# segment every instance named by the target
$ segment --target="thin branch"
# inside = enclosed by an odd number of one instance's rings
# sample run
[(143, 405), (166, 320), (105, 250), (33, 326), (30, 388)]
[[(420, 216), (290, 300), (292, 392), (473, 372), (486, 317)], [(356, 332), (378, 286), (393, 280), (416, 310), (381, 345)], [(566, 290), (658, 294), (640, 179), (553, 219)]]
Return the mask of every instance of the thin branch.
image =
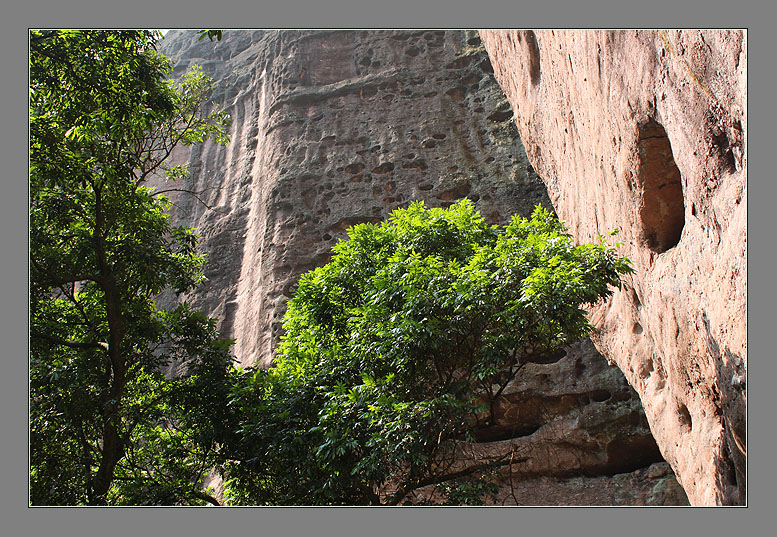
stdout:
[(511, 462), (523, 462), (529, 459), (525, 457), (516, 461), (511, 459), (484, 463), (439, 476), (429, 476), (423, 479), (419, 479), (414, 482), (400, 486), (394, 494), (388, 498), (384, 505), (395, 506), (412, 491), (419, 488), (430, 485), (435, 485), (459, 478), (468, 476), (482, 470), (492, 469), (511, 464)]
[(515, 349), (513, 355), (506, 379), (500, 386), (496, 393), (492, 395), (490, 407), (491, 425), (496, 425), (495, 421), (494, 406), (497, 400), (503, 391), (507, 386), (512, 381), (527, 362), (525, 361), (517, 363), (517, 368), (513, 369), (512, 362), (514, 363), (517, 352)]
[(198, 195), (199, 193), (188, 189), (178, 188), (169, 188), (164, 190), (155, 191), (153, 195), (158, 195), (169, 192), (182, 192), (187, 193), (191, 195), (198, 201), (208, 209), (212, 209), (213, 207), (201, 199)]
[(201, 491), (193, 491), (193, 495), (198, 498), (208, 502), (215, 506), (221, 506), (221, 504), (213, 497)]
[(99, 348), (108, 351), (108, 344), (104, 342), (90, 341), (92, 342), (79, 342), (67, 340), (56, 336), (35, 331), (33, 331), (29, 334), (34, 338), (47, 340), (57, 344), (77, 349)]
[(87, 313), (84, 309), (82, 304), (76, 299), (75, 292), (75, 282), (71, 282), (73, 289), (73, 291), (68, 290), (65, 285), (60, 285), (59, 287), (62, 292), (78, 310), (81, 314), (84, 322), (82, 324), (87, 326), (94, 336), (97, 337), (99, 332), (96, 326), (92, 322)]
[(144, 165), (140, 175), (135, 184), (137, 186), (141, 184), (149, 174), (156, 170), (171, 154), (181, 141), (186, 133), (192, 130), (194, 125), (197, 121), (196, 115), (199, 111), (199, 105), (196, 105), (192, 111), (190, 116), (181, 130), (174, 133), (170, 140), (170, 147), (165, 146), (165, 152), (163, 156), (154, 163), (146, 170), (145, 165), (149, 160), (144, 161)]
[(85, 281), (92, 281), (99, 284), (103, 284), (103, 280), (99, 275), (91, 274), (77, 274), (56, 275), (46, 268), (30, 254), (30, 259), (35, 268), (46, 275), (52, 284), (59, 286), (64, 284)]

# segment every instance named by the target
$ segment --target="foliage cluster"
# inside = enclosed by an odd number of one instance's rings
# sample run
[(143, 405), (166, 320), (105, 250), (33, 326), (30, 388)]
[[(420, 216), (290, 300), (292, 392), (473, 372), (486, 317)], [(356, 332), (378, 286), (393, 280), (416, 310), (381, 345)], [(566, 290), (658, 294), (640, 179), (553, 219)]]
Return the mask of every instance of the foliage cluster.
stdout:
[[(527, 362), (547, 360), (562, 344), (579, 339), (591, 329), (582, 307), (606, 297), (631, 266), (605, 243), (575, 246), (561, 223), (539, 206), (529, 219), (516, 217), (504, 228), (488, 225), (467, 199), (444, 209), (427, 209), (421, 202), (395, 211), (385, 223), (356, 225), (336, 247), (331, 262), (302, 276), (284, 319), (285, 333), (274, 368), (239, 370), (233, 366), (229, 341), (221, 340), (212, 320), (183, 303), (171, 310), (159, 310), (154, 298), (162, 291), (188, 292), (203, 280), (195, 230), (170, 224), (168, 199), (148, 186), (149, 177), (164, 174), (171, 182), (186, 177), (186, 168), (165, 163), (175, 147), (214, 139), (225, 142), (228, 117), (203, 107), (212, 82), (196, 69), (176, 82), (166, 80), (170, 63), (155, 50), (157, 34), (131, 31), (31, 31), (30, 40), (30, 501), (36, 505), (159, 505), (220, 503), (201, 486), (206, 474), (215, 470), (223, 476), (227, 502), (253, 505), (479, 503), (495, 491), (491, 479), (506, 460), (469, 460), (461, 448), (495, 423), (494, 404)], [(218, 39), (222, 33), (214, 30), (200, 33)]]
[[(153, 174), (165, 174), (172, 181), (185, 176), (185, 168), (165, 165), (175, 146), (198, 143), (210, 137), (225, 142), (228, 117), (216, 110), (207, 112), (202, 108), (212, 82), (196, 69), (177, 82), (165, 80), (171, 63), (155, 50), (158, 34), (138, 31), (68, 31), (31, 31), (30, 38), (30, 414), (31, 504), (99, 504), (111, 501), (138, 501), (137, 478), (159, 485), (142, 501), (177, 501), (200, 494), (197, 481), (207, 465), (208, 443), (191, 443), (191, 436), (202, 433), (195, 428), (182, 429), (189, 415), (181, 405), (193, 402), (191, 392), (215, 364), (229, 364), (228, 346), (218, 339), (213, 322), (183, 304), (174, 311), (159, 311), (153, 298), (169, 287), (181, 294), (201, 282), (203, 258), (197, 253), (195, 230), (169, 224), (169, 200), (145, 185)], [(170, 379), (161, 371), (171, 364), (181, 364), (182, 376)]]
[(608, 296), (630, 264), (604, 243), (575, 246), (560, 221), (539, 206), (528, 220), (517, 216), (504, 228), (487, 225), (468, 199), (444, 209), (428, 209), (420, 202), (396, 211), (382, 224), (361, 224), (351, 228), (348, 240), (336, 244), (331, 262), (302, 276), (284, 319), (285, 334), (272, 369), (249, 371), (236, 386), (230, 403), (240, 434), (226, 448), (233, 458), (223, 466), (233, 501), (241, 503), (395, 504), (418, 501), (417, 491), (425, 489), (425, 497), (455, 503), (480, 502), (491, 490), (482, 479), (508, 460), (468, 461), (462, 459), (461, 443), (476, 440), (478, 431), (494, 424), (494, 405), (503, 390), (527, 362), (546, 360), (562, 345), (585, 336), (591, 328), (582, 306)]

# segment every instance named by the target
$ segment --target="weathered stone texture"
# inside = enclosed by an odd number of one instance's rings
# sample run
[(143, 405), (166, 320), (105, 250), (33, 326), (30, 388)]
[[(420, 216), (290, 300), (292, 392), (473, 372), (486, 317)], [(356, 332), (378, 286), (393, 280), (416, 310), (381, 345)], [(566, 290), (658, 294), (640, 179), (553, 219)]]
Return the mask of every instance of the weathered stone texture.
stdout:
[(281, 330), (280, 319), (299, 274), (327, 261), (331, 247), (357, 222), (384, 220), (391, 211), (419, 198), (431, 206), (443, 206), (468, 195), (490, 222), (504, 222), (512, 213), (528, 214), (537, 202), (550, 206), (544, 186), (528, 165), (506, 101), (491, 73), (489, 61), (476, 33), (437, 31), (391, 32), (321, 31), (227, 32), (222, 42), (197, 41), (196, 32), (171, 32), (162, 49), (176, 60), (176, 75), (196, 63), (218, 81), (212, 99), (230, 113), (233, 121), (230, 143), (225, 149), (211, 144), (178, 153), (178, 162), (188, 161), (192, 175), (186, 188), (201, 192), (210, 210), (190, 195), (175, 196), (177, 218), (198, 228), (209, 262), (206, 271), (209, 282), (193, 300), (222, 321), (222, 331), (238, 340), (234, 351), (243, 364), (269, 363)]
[[(176, 60), (176, 75), (196, 63), (217, 81), (212, 100), (232, 115), (231, 140), (226, 148), (209, 144), (177, 152), (174, 162), (189, 162), (191, 176), (183, 188), (201, 193), (198, 197), (173, 191), (175, 220), (197, 228), (208, 260), (205, 271), (209, 282), (188, 299), (220, 321), (223, 334), (236, 339), (235, 353), (243, 364), (270, 364), (286, 302), (302, 272), (327, 262), (331, 248), (353, 223), (383, 220), (391, 210), (421, 198), (430, 206), (443, 206), (467, 195), (490, 222), (503, 223), (514, 213), (528, 215), (537, 202), (551, 208), (545, 187), (529, 165), (506, 99), (493, 77), (490, 63), (476, 33), (460, 31), (315, 31), (251, 32), (229, 31), (222, 42), (197, 41), (196, 32), (170, 32), (162, 50)], [(685, 501), (660, 491), (678, 487), (671, 473), (650, 478), (643, 469), (661, 460), (635, 393), (617, 368), (609, 366), (588, 341), (570, 347), (557, 364), (530, 364), (508, 391), (499, 409), (499, 425), (470, 448), (480, 457), (515, 448), (532, 458), (506, 472), (502, 502), (551, 505), (567, 494), (566, 502), (646, 504), (651, 496), (640, 493), (665, 483), (652, 500), (656, 504)], [(620, 500), (608, 478), (642, 484)], [(547, 495), (527, 499), (531, 485), (542, 477)]]
[[(609, 365), (588, 339), (569, 346), (551, 363), (527, 364), (508, 387), (496, 410), (496, 425), (476, 431), (474, 443), (461, 442), (456, 449), (454, 471), (486, 461), (510, 461), (500, 468), (497, 477), (500, 488), (492, 502), (497, 505), (689, 505), (688, 499), (669, 466), (663, 459), (651, 433), (638, 396), (618, 368)], [(411, 503), (434, 503), (437, 498), (431, 486), (415, 492)]]
[(481, 435), (480, 442), (463, 447), (462, 458), (484, 460), (510, 453), (516, 461), (501, 472), (504, 485), (500, 494), (500, 503), (519, 505), (646, 505), (651, 494), (656, 505), (682, 505), (688, 502), (671, 472), (658, 474), (645, 471), (651, 464), (664, 462), (652, 436), (638, 396), (617, 368), (611, 367), (587, 340), (567, 347), (564, 356), (551, 364), (527, 364), (515, 380), (505, 391), (496, 413), (497, 427)]
[(591, 308), (591, 319), (599, 330), (594, 340), (599, 350), (620, 367), (641, 397), (652, 431), (666, 460), (672, 465), (693, 504), (740, 504), (745, 501), (746, 429), (746, 186), (747, 155), (746, 76), (747, 59), (746, 36), (742, 31), (486, 31), (480, 32), (499, 82), (516, 113), (516, 122), (531, 163), (545, 182), (555, 209), (581, 243), (618, 227), (621, 252), (633, 261), (636, 272), (611, 299)]
[(547, 506), (676, 506), (689, 505), (686, 494), (677, 481), (668, 464), (661, 462), (630, 473), (615, 474), (611, 476), (562, 478), (550, 476), (544, 476), (515, 481), (505, 486), (497, 497), (496, 505)]

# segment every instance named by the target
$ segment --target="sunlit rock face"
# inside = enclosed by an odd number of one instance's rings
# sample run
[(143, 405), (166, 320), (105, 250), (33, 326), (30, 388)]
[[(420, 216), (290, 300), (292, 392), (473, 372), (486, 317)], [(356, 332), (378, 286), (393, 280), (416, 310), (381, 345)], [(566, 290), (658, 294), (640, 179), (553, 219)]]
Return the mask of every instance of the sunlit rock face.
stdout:
[[(241, 363), (269, 365), (281, 333), (280, 321), (300, 274), (329, 260), (331, 248), (355, 223), (383, 221), (394, 209), (422, 199), (431, 207), (445, 206), (463, 197), (471, 198), (489, 222), (503, 224), (515, 213), (527, 216), (537, 203), (552, 208), (545, 187), (529, 164), (507, 99), (494, 78), (489, 58), (475, 31), (227, 31), (222, 42), (199, 40), (196, 32), (169, 32), (161, 49), (174, 59), (176, 76), (196, 64), (217, 81), (211, 100), (232, 116), (230, 143), (224, 147), (211, 144), (177, 150), (173, 162), (189, 164), (191, 178), (171, 192), (174, 221), (198, 228), (202, 251), (207, 255), (206, 284), (187, 299), (218, 320), (223, 334), (236, 340), (234, 351)], [(531, 364), (507, 391), (499, 409), (499, 425), (466, 449), (477, 457), (515, 448), (532, 459), (505, 469), (499, 503), (529, 505), (577, 504), (674, 505), (687, 501), (656, 447), (637, 396), (617, 367), (610, 366), (588, 341), (569, 347), (555, 364)]]
[(223, 42), (198, 41), (196, 32), (170, 32), (164, 40), (163, 51), (176, 60), (175, 75), (198, 63), (217, 83), (211, 100), (232, 115), (231, 140), (227, 148), (211, 144), (177, 153), (176, 158), (189, 164), (192, 175), (186, 188), (201, 193), (198, 198), (181, 192), (176, 198), (176, 216), (198, 227), (208, 259), (208, 284), (197, 293), (196, 301), (222, 320), (222, 330), (237, 340), (235, 352), (243, 364), (269, 363), (281, 332), (280, 320), (300, 274), (327, 261), (332, 246), (356, 223), (383, 221), (391, 211), (419, 199), (431, 206), (443, 206), (467, 195), (490, 222), (505, 222), (514, 213), (528, 215), (538, 202), (550, 206), (544, 186), (527, 163), (506, 99), (493, 78), (488, 58), (475, 32), (420, 31), (410, 32), (303, 31), (245, 32), (226, 32)]
[(673, 466), (693, 505), (744, 504), (746, 452), (745, 422), (747, 342), (746, 338), (747, 158), (746, 74), (747, 62), (746, 35), (741, 31), (485, 31), (480, 33), (500, 84), (507, 95), (531, 164), (546, 183), (554, 208), (581, 243), (618, 227), (621, 252), (633, 261), (636, 272), (610, 300), (591, 309), (591, 319), (598, 329), (594, 342), (607, 359), (619, 366), (642, 400), (651, 429), (666, 460)]

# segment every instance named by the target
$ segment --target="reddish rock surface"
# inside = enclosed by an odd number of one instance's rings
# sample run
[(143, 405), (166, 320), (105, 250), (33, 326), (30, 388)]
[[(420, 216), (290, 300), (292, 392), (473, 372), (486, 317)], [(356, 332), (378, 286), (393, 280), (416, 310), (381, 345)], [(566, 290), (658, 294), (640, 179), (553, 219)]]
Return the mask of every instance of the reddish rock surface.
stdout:
[[(234, 352), (243, 364), (269, 364), (280, 333), (280, 320), (300, 274), (327, 261), (331, 248), (353, 223), (382, 220), (394, 209), (420, 198), (430, 206), (443, 206), (467, 195), (491, 222), (503, 223), (514, 213), (527, 215), (538, 202), (550, 207), (546, 189), (529, 165), (506, 98), (493, 77), (488, 57), (475, 32), (453, 31), (345, 32), (229, 32), (221, 42), (198, 41), (196, 32), (170, 32), (162, 50), (175, 59), (177, 75), (196, 62), (217, 81), (212, 99), (233, 116), (230, 145), (221, 147), (209, 144), (177, 152), (175, 163), (189, 163), (191, 176), (182, 187), (199, 195), (172, 192), (174, 220), (198, 228), (208, 261), (204, 270), (209, 282), (188, 299), (221, 322), (222, 333), (237, 340)], [(637, 396), (618, 369), (610, 366), (588, 341), (570, 347), (556, 364), (530, 364), (507, 392), (500, 408), (500, 428), (468, 448), (473, 456), (484, 457), (514, 449), (532, 458), (506, 471), (500, 502), (526, 504), (682, 504), (672, 472), (648, 477), (646, 467), (662, 461)], [(613, 489), (620, 482), (642, 484), (618, 496)], [(545, 493), (531, 496), (530, 491), (542, 480)]]
[(618, 365), (639, 394), (656, 441), (694, 505), (737, 504), (745, 503), (746, 439), (746, 280), (747, 58), (746, 35), (741, 31), (481, 31), (496, 77), (510, 101), (530, 161), (545, 182), (554, 207), (579, 242), (587, 242), (618, 227), (620, 251), (633, 261), (636, 272), (610, 300), (591, 308), (591, 319), (599, 330), (594, 342), (607, 358)]
[(515, 462), (504, 468), (500, 475), (503, 483), (497, 503), (508, 505), (688, 505), (688, 499), (668, 466), (661, 472), (647, 469), (654, 463), (665, 464), (651, 433), (637, 394), (616, 368), (608, 365), (588, 340), (565, 348), (566, 355), (553, 364), (528, 364), (513, 383), (509, 385), (497, 409), (496, 419), (498, 426), (491, 439), (482, 435), (481, 442), (462, 446), (460, 459), (478, 461), (509, 455)]
[(197, 63), (217, 81), (212, 100), (232, 115), (231, 140), (226, 148), (209, 143), (176, 154), (177, 162), (189, 162), (191, 177), (184, 188), (198, 192), (208, 207), (189, 194), (175, 195), (175, 217), (198, 229), (209, 261), (205, 271), (209, 281), (192, 300), (222, 321), (221, 330), (236, 339), (235, 353), (243, 364), (269, 364), (281, 331), (280, 321), (299, 275), (327, 261), (331, 247), (357, 222), (384, 220), (392, 210), (419, 199), (431, 206), (443, 206), (467, 195), (490, 222), (503, 222), (514, 213), (528, 215), (538, 202), (550, 207), (545, 187), (529, 166), (505, 97), (492, 75), (489, 61), (476, 32), (419, 31), (393, 32), (319, 31), (227, 32), (222, 42), (198, 41), (196, 32), (169, 32), (162, 50), (176, 60), (176, 75)]
[(677, 481), (668, 464), (664, 462), (654, 464), (647, 468), (633, 472), (601, 477), (580, 477), (564, 478), (544, 476), (518, 481), (514, 481), (502, 488), (496, 499), (495, 505), (544, 506), (675, 506), (688, 505), (688, 499), (684, 491)]

